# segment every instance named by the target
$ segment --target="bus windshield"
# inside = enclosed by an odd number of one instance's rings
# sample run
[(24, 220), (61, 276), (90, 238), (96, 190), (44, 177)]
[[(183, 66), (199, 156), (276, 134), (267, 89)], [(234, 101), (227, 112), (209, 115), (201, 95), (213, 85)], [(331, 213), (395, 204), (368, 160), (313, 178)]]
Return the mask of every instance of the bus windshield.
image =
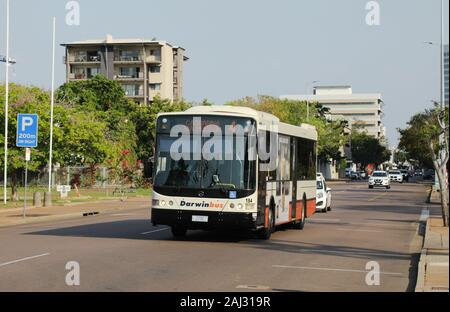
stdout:
[[(202, 190), (206, 192), (211, 189), (215, 195), (218, 191), (249, 190), (254, 190), (256, 186), (256, 160), (248, 159), (248, 152), (240, 154), (234, 153), (238, 139), (232, 140), (233, 148), (226, 149), (226, 142), (224, 136), (220, 137), (221, 151), (215, 151), (213, 146), (210, 151), (217, 154), (213, 159), (207, 160), (201, 151), (211, 138), (192, 134), (186, 137), (173, 137), (166, 131), (161, 131), (157, 135), (155, 165), (155, 173), (154, 186), (164, 193), (164, 190), (171, 189), (181, 189)], [(171, 149), (177, 141), (182, 143), (186, 146), (190, 146), (189, 153), (184, 153), (180, 159), (176, 160), (171, 156)], [(214, 124), (219, 125), (224, 131), (226, 123), (235, 124), (238, 118), (224, 117), (214, 117)], [(245, 147), (246, 152), (248, 148), (249, 140), (247, 133), (240, 136)], [(202, 124), (208, 123), (208, 119), (202, 118)], [(200, 142), (200, 146), (195, 147), (194, 140)], [(180, 116), (176, 116), (178, 125), (180, 122)], [(190, 118), (192, 121), (192, 117), (185, 116), (186, 120)], [(172, 125), (174, 124), (174, 120), (170, 120)], [(237, 124), (244, 121), (238, 120)], [(214, 195), (205, 194), (210, 196)]]

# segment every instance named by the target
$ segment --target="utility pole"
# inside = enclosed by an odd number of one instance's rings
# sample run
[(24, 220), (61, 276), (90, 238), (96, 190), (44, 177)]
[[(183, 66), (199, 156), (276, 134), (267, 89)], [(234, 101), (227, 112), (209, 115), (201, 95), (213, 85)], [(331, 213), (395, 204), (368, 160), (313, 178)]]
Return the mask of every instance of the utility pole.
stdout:
[(10, 62), (9, 64), (10, 59), (9, 50), (9, 13), (10, 9), (9, 4), (9, 0), (6, 0), (6, 55), (5, 62), (6, 68), (5, 73), (6, 77), (5, 82), (5, 121), (4, 144), (4, 148), (5, 152), (4, 159), (4, 190), (3, 194), (4, 200), (4, 205), (8, 204), (7, 203), (7, 171), (8, 149), (8, 108), (9, 102), (8, 104), (9, 98), (9, 68)]
[(53, 17), (53, 29), (52, 52), (52, 67), (51, 74), (52, 78), (51, 87), (51, 94), (50, 117), (50, 136), (49, 159), (49, 165), (48, 163), (49, 171), (48, 192), (51, 193), (52, 181), (52, 167), (53, 145), (53, 121), (54, 103), (54, 99), (55, 77), (55, 53), (56, 31), (56, 17)]
[(309, 87), (310, 83), (311, 85), (319, 82), (321, 81), (316, 80), (309, 83), (306, 83), (305, 92), (306, 97), (307, 111), (307, 120), (309, 123), (310, 110), (308, 94)]

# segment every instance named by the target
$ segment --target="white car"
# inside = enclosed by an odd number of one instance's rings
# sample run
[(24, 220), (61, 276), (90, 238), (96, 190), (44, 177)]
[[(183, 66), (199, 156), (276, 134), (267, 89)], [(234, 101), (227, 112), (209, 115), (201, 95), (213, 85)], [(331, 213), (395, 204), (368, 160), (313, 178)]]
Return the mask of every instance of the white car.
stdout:
[(370, 177), (368, 183), (369, 189), (373, 189), (375, 187), (383, 187), (387, 189), (391, 189), (390, 182), (390, 178), (387, 172), (385, 171), (374, 171)]
[(403, 175), (401, 171), (399, 170), (392, 170), (390, 171), (389, 172), (389, 177), (391, 182), (396, 182), (403, 183)]
[(331, 211), (331, 189), (327, 187), (325, 179), (321, 176), (317, 176), (316, 182), (317, 186), (316, 191), (316, 210), (318, 210), (324, 212)]

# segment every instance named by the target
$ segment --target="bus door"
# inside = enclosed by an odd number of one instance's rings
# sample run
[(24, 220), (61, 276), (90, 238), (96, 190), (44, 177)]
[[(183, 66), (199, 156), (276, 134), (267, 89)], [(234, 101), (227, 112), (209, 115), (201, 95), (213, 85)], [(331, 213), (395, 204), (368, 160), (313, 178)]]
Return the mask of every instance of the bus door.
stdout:
[(276, 223), (282, 223), (290, 221), (290, 207), (292, 199), (292, 191), (291, 172), (291, 149), (290, 138), (285, 136), (280, 135), (279, 140), (279, 150), (278, 160), (279, 158), (277, 173), (277, 197), (276, 201), (277, 205), (276, 214)]

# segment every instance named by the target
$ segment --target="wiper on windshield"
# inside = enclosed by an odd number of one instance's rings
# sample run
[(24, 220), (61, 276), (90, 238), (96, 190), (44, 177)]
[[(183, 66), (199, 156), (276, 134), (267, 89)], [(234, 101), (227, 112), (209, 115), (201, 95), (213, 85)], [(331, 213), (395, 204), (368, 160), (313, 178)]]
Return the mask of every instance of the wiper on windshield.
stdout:
[(237, 187), (233, 184), (229, 183), (221, 183), (218, 175), (213, 175), (212, 178), (212, 182), (209, 188), (220, 188), (220, 190), (224, 193), (225, 193), (229, 190), (235, 190), (236, 188)]

